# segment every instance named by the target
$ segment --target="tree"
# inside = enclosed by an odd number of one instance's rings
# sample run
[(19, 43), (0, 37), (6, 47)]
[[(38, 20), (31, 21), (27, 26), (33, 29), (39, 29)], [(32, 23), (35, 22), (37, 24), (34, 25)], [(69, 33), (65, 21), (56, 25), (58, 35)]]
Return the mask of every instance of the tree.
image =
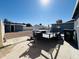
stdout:
[(5, 18), (4, 21), (4, 23), (12, 23), (12, 22)]
[(9, 21), (6, 19), (4, 19), (4, 23), (7, 23)]
[(38, 25), (43, 25), (41, 23)]
[(33, 26), (29, 23), (25, 25), (27, 26), (25, 27), (29, 27)]

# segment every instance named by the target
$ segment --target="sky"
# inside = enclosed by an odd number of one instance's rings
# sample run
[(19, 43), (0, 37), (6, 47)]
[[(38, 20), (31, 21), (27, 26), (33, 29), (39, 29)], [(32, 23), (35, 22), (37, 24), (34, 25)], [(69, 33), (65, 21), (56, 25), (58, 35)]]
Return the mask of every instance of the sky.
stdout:
[(56, 23), (56, 20), (60, 19), (64, 20), (62, 21), (64, 22), (68, 21), (72, 19), (72, 15), (73, 11), (76, 1), (77, 0), (0, 0), (0, 19), (2, 19), (2, 20), (6, 18), (10, 21), (24, 23), (30, 23), (34, 25), (35, 24), (41, 24), (39, 23), (46, 24), (51, 24)]

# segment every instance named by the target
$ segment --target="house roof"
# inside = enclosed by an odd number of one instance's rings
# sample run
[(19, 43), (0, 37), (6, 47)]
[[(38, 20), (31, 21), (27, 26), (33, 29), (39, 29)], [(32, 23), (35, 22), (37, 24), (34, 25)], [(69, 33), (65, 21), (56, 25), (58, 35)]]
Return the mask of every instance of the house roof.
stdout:
[(74, 23), (74, 19), (72, 20), (70, 20), (64, 23)]
[(76, 19), (75, 18), (79, 12), (79, 0), (77, 0), (73, 13), (73, 15), (72, 19)]

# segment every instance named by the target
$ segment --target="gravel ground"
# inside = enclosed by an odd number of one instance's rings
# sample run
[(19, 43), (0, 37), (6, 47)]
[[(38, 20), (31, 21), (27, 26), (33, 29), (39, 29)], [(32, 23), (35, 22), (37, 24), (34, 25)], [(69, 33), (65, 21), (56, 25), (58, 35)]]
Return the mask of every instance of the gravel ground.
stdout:
[[(11, 58), (16, 59), (79, 59), (79, 50), (75, 49), (75, 48), (65, 41), (64, 42), (62, 41), (58, 41), (54, 40), (54, 41), (45, 40), (39, 41), (35, 40), (35, 42), (30, 40), (25, 39), (28, 38), (24, 36), (30, 36), (28, 37), (32, 36), (32, 31), (25, 31), (21, 32), (16, 32), (10, 33), (6, 33), (5, 36), (7, 39), (12, 39), (7, 41), (11, 43), (12, 42), (13, 43), (14, 42), (18, 42), (18, 40), (21, 41), (23, 42), (21, 42), (13, 46), (5, 47), (7, 48), (0, 49), (0, 57), (4, 57), (1, 59), (13, 59)], [(25, 40), (23, 41), (21, 40)]]
[(10, 46), (6, 46), (2, 48), (0, 48), (0, 58), (1, 58), (7, 55), (7, 54), (11, 52), (11, 49), (15, 46), (13, 45), (8, 45)]
[[(12, 40), (8, 40), (11, 41), (10, 44), (14, 39), (13, 38), (17, 38), (27, 36), (32, 36), (32, 31), (22, 31), (20, 32), (15, 32), (5, 33), (5, 37), (6, 39), (10, 39)], [(6, 46), (5, 46), (1, 48), (0, 49), (0, 58), (4, 56), (6, 56), (6, 54), (10, 53), (12, 48), (16, 45), (8, 45)], [(15, 39), (15, 40), (16, 40), (17, 39)], [(7, 41), (7, 42), (8, 42), (8, 41)]]
[[(26, 40), (27, 41), (23, 41), (17, 44), (11, 49), (8, 49), (10, 48), (7, 49), (11, 51), (7, 54), (6, 55), (2, 54), (4, 57), (0, 59), (79, 59), (79, 50), (78, 50), (74, 48), (65, 41), (63, 42), (64, 41), (60, 41), (52, 40), (54, 41), (46, 40), (35, 40), (35, 43), (33, 40), (29, 40), (25, 39), (28, 37), (24, 37), (20, 38), (22, 37), (18, 38), (20, 37), (16, 38), (18, 40), (19, 39), (20, 40), (24, 39), (22, 40)], [(15, 41), (13, 40), (15, 40), (15, 38), (11, 40)], [(3, 51), (4, 52), (7, 50)]]

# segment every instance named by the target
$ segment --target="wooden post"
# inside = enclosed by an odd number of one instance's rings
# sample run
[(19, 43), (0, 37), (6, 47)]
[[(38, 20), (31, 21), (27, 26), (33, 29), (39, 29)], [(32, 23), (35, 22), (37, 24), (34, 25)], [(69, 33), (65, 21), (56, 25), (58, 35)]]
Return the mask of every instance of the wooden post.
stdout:
[(3, 43), (4, 35), (4, 25), (2, 21), (0, 19), (0, 47), (3, 47)]

